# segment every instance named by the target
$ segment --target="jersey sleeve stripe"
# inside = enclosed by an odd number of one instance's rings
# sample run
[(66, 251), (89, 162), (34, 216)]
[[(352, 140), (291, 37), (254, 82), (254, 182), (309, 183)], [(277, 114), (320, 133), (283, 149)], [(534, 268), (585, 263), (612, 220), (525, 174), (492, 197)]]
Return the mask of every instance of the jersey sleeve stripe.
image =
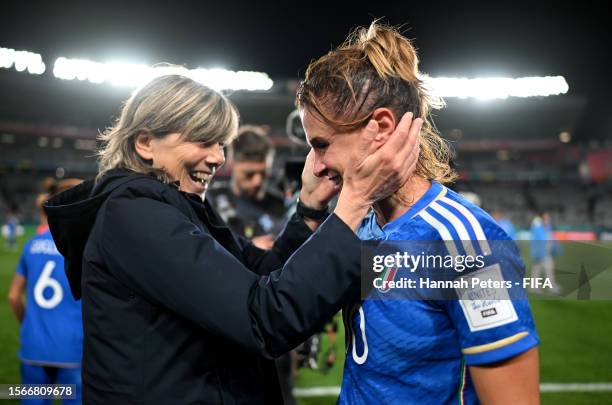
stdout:
[[(438, 194), (432, 201), (436, 201), (439, 200), (447, 194), (447, 188), (443, 186), (440, 192)], [(411, 218), (418, 216), (418, 215), (429, 207), (429, 203), (428, 205), (426, 205), (414, 213)]]
[(467, 208), (453, 200), (447, 197), (442, 197), (441, 199), (444, 203), (448, 204), (458, 210), (467, 220), (473, 228), (479, 243), (482, 251), (484, 255), (491, 255), (491, 249), (487, 241), (485, 234), (481, 225), (474, 215), (470, 212)]
[(472, 256), (476, 256), (476, 252), (472, 244), (470, 236), (467, 229), (457, 216), (436, 202), (431, 204), (431, 208), (449, 221), (455, 230), (459, 237), (462, 243), (467, 254)]
[(530, 332), (520, 332), (516, 334), (497, 341), (486, 344), (465, 348), (462, 349), (462, 353), (466, 355), (475, 354), (486, 352), (498, 349), (507, 346), (516, 342), (528, 336)]
[(445, 225), (440, 222), (425, 210), (418, 214), (430, 225), (435, 228), (441, 237), (445, 242), (445, 244), (450, 255), (454, 256), (458, 256), (459, 254), (452, 236), (448, 230)]

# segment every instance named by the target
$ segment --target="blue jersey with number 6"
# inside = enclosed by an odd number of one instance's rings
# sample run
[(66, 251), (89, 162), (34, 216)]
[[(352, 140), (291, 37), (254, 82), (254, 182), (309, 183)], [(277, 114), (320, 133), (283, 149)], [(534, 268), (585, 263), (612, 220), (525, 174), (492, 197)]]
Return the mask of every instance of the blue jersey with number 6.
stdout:
[(25, 363), (53, 366), (72, 367), (77, 367), (81, 365), (83, 333), (81, 313), (81, 304), (72, 297), (64, 270), (64, 259), (58, 251), (49, 231), (35, 237), (26, 243), (17, 268), (17, 273), (26, 278), (27, 294), (25, 315), (21, 329), (21, 346), (19, 354), (21, 360)]

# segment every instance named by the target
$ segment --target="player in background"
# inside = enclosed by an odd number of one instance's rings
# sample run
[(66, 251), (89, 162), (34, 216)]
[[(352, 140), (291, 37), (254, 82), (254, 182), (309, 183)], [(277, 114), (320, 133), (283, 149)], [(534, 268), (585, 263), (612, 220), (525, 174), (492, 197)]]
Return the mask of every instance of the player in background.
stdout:
[[(551, 218), (549, 212), (544, 212), (539, 215), (534, 217), (532, 221), (530, 230), (531, 234), (530, 248), (530, 252), (532, 264), (531, 275), (534, 278), (545, 278), (549, 280), (553, 286), (550, 292), (553, 294), (561, 294), (561, 287), (556, 283), (554, 257), (555, 249), (559, 246), (554, 237)], [(535, 293), (540, 293), (545, 290), (536, 288), (531, 290)]]
[(269, 187), (268, 180), (275, 150), (267, 136), (267, 131), (262, 127), (249, 125), (240, 127), (238, 136), (229, 146), (229, 159), (231, 163), (231, 178), (229, 184), (223, 184), (215, 182), (207, 194), (207, 198), (234, 232), (249, 239), (258, 247), (265, 249), (270, 249), (274, 243), (274, 239), (283, 227), (286, 221), (286, 211), (282, 193)]
[[(359, 232), (361, 239), (408, 241), (440, 241), (451, 251), (480, 253), (491, 266), (483, 268), (488, 274), (512, 265), (523, 267), (514, 243), (486, 212), (443, 185), (454, 180), (456, 176), (449, 164), (450, 150), (429, 121), (429, 109), (436, 106), (420, 79), (417, 56), (413, 45), (393, 28), (374, 23), (369, 28), (355, 31), (343, 45), (310, 64), (297, 94), (297, 103), (308, 139), (315, 154), (314, 173), (342, 183), (344, 168), (364, 151), (359, 141), (367, 129), (376, 132), (369, 145), (369, 152), (383, 146), (405, 112), (424, 122), (420, 135), (420, 154), (415, 175), (391, 196), (376, 203), (373, 211), (363, 222)], [(344, 312), (347, 329), (347, 353), (339, 404), (476, 404), (535, 404), (539, 402), (538, 337), (527, 300), (497, 300), (490, 311), (482, 311), (475, 306), (482, 300), (405, 300), (366, 299)], [(510, 248), (502, 255), (490, 254), (493, 241), (500, 241)], [(377, 289), (369, 294), (380, 294)]]
[[(36, 205), (38, 209), (39, 213), (39, 223), (36, 229), (36, 234), (41, 234), (47, 231), (49, 228), (46, 215), (43, 208), (43, 203), (51, 197), (49, 196), (56, 194), (58, 183), (55, 179), (51, 177), (46, 177), (42, 182), (42, 186), (43, 192), (37, 196), (36, 201)], [(69, 183), (63, 183), (66, 184), (71, 184)]]
[[(76, 398), (62, 401), (66, 404), (81, 404), (81, 363), (83, 334), (81, 310), (81, 304), (72, 297), (64, 270), (64, 259), (57, 250), (48, 227), (28, 241), (25, 245), (9, 290), (8, 300), (17, 319), (21, 325), (19, 358), (21, 362), (21, 376), (23, 384), (74, 384), (76, 389)], [(60, 192), (80, 183), (79, 179), (67, 179), (59, 182), (55, 191)], [(42, 399), (27, 399), (21, 403), (36, 405), (49, 405), (54, 401)]]
[(14, 205), (12, 205), (9, 210), (7, 215), (6, 222), (2, 229), (3, 235), (6, 239), (6, 247), (8, 250), (15, 251), (17, 248), (17, 239), (22, 231), (17, 213), (17, 207)]

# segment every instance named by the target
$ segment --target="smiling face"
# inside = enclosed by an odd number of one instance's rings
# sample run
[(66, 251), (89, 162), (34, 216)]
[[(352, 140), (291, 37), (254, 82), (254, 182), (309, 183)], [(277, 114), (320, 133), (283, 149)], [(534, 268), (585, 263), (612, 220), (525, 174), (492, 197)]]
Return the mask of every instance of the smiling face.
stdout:
[(347, 133), (338, 133), (327, 125), (307, 108), (301, 112), (302, 122), (307, 139), (315, 154), (314, 169), (314, 174), (319, 177), (325, 176), (341, 185), (344, 170), (356, 161), (360, 161), (364, 158), (360, 156), (359, 143), (359, 139), (363, 129)]
[(139, 134), (136, 140), (136, 151), (143, 159), (151, 161), (154, 168), (163, 169), (171, 181), (179, 181), (181, 191), (203, 195), (211, 182), (217, 168), (225, 162), (225, 158), (222, 143), (210, 143), (192, 142), (184, 140), (180, 133), (172, 133), (160, 138), (147, 134)]

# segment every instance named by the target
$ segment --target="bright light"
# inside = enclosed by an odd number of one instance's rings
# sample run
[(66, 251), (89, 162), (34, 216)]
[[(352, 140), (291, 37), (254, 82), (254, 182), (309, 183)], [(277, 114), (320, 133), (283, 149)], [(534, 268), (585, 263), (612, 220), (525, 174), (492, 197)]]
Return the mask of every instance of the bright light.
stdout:
[(559, 133), (559, 138), (562, 143), (569, 143), (571, 140), (571, 135), (570, 133), (566, 131), (563, 131)]
[(533, 77), (511, 78), (475, 78), (471, 79), (465, 78), (435, 77), (431, 77), (424, 75), (421, 78), (432, 95), (445, 98), (454, 97), (464, 99), (470, 97), (477, 98), (482, 100), (501, 99), (505, 99), (509, 97), (525, 97), (548, 96), (568, 93), (569, 87), (564, 77), (560, 76)]
[[(81, 59), (72, 59), (61, 57), (54, 62), (53, 73), (55, 77), (66, 80), (79, 80), (94, 83), (109, 83), (117, 86), (136, 87), (144, 85), (155, 77), (170, 74), (180, 74), (191, 78), (215, 90), (269, 90), (274, 83), (266, 73), (249, 71), (232, 71), (218, 68), (210, 69), (201, 68), (189, 69), (179, 66), (150, 66), (143, 64), (116, 62), (105, 63)], [(539, 97), (563, 94), (568, 93), (569, 87), (564, 77), (558, 76), (512, 78), (495, 77), (487, 78), (470, 78), (432, 77), (423, 74), (421, 77), (432, 96), (444, 98), (476, 98), (481, 100), (504, 99), (511, 97)], [(0, 47), (0, 68), (10, 69), (14, 67), (15, 71), (39, 75), (45, 72), (46, 67), (40, 54)]]
[(24, 51), (18, 51), (8, 48), (0, 48), (0, 68), (8, 69), (13, 68), (19, 72), (23, 72), (27, 70), (28, 73), (38, 75), (43, 74), (46, 68), (44, 63), (40, 54)]
[(110, 83), (117, 86), (136, 87), (144, 85), (155, 77), (171, 74), (178, 74), (189, 77), (215, 90), (269, 90), (274, 83), (267, 74), (261, 72), (239, 71), (233, 71), (222, 69), (189, 69), (178, 66), (157, 66), (153, 67), (141, 64), (117, 62), (103, 63), (79, 59), (70, 59), (61, 57), (56, 60), (53, 72), (56, 77), (67, 80), (85, 80), (95, 83)]

